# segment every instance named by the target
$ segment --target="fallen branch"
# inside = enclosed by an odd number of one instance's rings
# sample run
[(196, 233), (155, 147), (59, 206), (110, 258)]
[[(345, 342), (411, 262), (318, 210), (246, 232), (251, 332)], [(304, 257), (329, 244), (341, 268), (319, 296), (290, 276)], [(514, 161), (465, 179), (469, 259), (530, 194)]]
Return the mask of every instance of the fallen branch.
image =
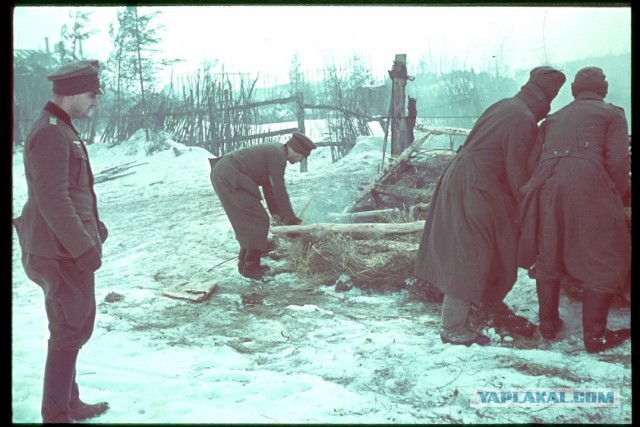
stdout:
[(426, 132), (430, 134), (437, 135), (447, 134), (452, 135), (466, 136), (470, 133), (470, 129), (460, 128), (443, 127), (439, 128), (440, 127), (435, 127), (425, 126), (418, 123), (414, 128), (422, 132)]
[(126, 172), (128, 173), (118, 174), (108, 175), (102, 176), (98, 176), (94, 177), (94, 183), (96, 184), (126, 176), (136, 173), (134, 172)]
[(124, 174), (122, 172), (135, 167), (147, 164), (149, 162), (138, 163), (134, 163), (137, 161), (132, 161), (120, 165), (109, 168), (95, 174), (94, 175), (94, 183), (98, 183), (106, 181), (111, 180), (134, 173), (135, 172), (128, 172)]
[(132, 165), (138, 161), (134, 160), (129, 162), (119, 165), (108, 168), (96, 173), (95, 175), (108, 174), (115, 170), (116, 171), (125, 169), (132, 166), (129, 165)]

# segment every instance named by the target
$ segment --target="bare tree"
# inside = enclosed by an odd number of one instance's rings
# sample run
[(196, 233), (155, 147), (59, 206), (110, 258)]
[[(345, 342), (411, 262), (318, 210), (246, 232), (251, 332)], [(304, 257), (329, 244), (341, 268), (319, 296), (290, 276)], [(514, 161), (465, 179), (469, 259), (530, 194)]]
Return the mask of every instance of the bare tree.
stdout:
[(84, 58), (83, 49), (83, 42), (97, 31), (86, 28), (89, 26), (91, 12), (85, 12), (77, 8), (69, 12), (69, 16), (71, 20), (71, 24), (64, 24), (61, 29), (61, 40), (59, 44), (59, 49), (60, 59), (62, 63), (75, 61)]
[(304, 82), (304, 75), (302, 74), (300, 56), (296, 50), (293, 55), (290, 62), (289, 76), (290, 86), (290, 94), (294, 95), (298, 92), (302, 91), (302, 87)]
[[(130, 121), (135, 120), (139, 128), (145, 128), (145, 135), (148, 141), (150, 121), (147, 103), (149, 97), (155, 90), (156, 78), (159, 68), (167, 64), (167, 61), (159, 61), (155, 59), (156, 47), (161, 41), (159, 33), (163, 27), (154, 23), (159, 11), (146, 14), (140, 14), (137, 6), (128, 6), (117, 12), (118, 29), (110, 28), (110, 33), (115, 46), (109, 62), (115, 89), (115, 110), (116, 116), (111, 125), (119, 129), (130, 128), (122, 123), (125, 118)], [(129, 136), (119, 131), (112, 131), (109, 135)], [(140, 100), (136, 102), (126, 97), (131, 95)]]

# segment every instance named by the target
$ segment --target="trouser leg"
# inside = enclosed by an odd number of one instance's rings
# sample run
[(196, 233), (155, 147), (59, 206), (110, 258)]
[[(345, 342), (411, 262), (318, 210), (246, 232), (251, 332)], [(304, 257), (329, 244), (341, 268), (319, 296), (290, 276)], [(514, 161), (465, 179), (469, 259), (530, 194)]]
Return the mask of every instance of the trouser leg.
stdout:
[(440, 333), (442, 343), (459, 344), (468, 346), (472, 344), (487, 345), (491, 340), (486, 336), (470, 329), (467, 324), (471, 303), (445, 294), (442, 307), (442, 321)]
[(442, 319), (442, 332), (447, 335), (464, 339), (474, 339), (477, 334), (467, 328), (467, 321), (471, 303), (453, 297), (449, 295), (445, 295), (443, 302), (441, 315)]
[(72, 418), (70, 412), (70, 402), (75, 373), (75, 365), (79, 350), (91, 337), (94, 326), (96, 310), (93, 273), (89, 273), (79, 270), (72, 259), (56, 259), (36, 256), (31, 254), (23, 253), (22, 262), (28, 277), (42, 288), (45, 298), (45, 307), (50, 335), (48, 342), (48, 350), (45, 368), (41, 414), (45, 423), (68, 422)]

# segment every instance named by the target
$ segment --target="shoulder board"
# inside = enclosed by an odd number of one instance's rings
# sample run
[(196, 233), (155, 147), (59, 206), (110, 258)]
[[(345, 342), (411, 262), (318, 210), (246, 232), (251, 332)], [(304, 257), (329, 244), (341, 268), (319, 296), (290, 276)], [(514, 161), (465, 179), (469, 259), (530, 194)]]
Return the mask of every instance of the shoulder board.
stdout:
[(623, 108), (613, 104), (609, 103), (608, 105), (615, 108), (616, 109), (623, 113), (624, 113), (624, 109)]

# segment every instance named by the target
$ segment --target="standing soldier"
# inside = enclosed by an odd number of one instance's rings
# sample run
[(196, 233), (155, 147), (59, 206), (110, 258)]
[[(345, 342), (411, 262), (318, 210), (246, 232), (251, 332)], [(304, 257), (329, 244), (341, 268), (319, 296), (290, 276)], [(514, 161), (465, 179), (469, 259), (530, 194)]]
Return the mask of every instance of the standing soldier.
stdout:
[(434, 192), (426, 220), (417, 258), (416, 269), (417, 278), (438, 287), (445, 295), (442, 308), (441, 340), (445, 343), (468, 345), (474, 344), (485, 345), (490, 342), (488, 337), (469, 328), (467, 322), (471, 304), (475, 304), (495, 314), (496, 319), (514, 332), (532, 335), (535, 329), (527, 320), (514, 314), (503, 304), (503, 299), (512, 288), (517, 278), (517, 266), (518, 228), (516, 223), (521, 187), (528, 181), (527, 164), (529, 155), (534, 146), (538, 128), (537, 123), (549, 113), (551, 103), (566, 79), (563, 73), (550, 67), (537, 67), (530, 72), (529, 80), (515, 96), (501, 100), (489, 107), (481, 116), (441, 177)]
[(91, 109), (99, 105), (97, 94), (102, 94), (98, 74), (99, 61), (83, 60), (64, 65), (47, 77), (53, 84), (53, 98), (46, 105), (29, 132), (23, 154), (28, 196), (20, 217), (14, 220), (22, 250), (22, 263), (27, 276), (42, 288), (45, 298), (45, 306), (50, 334), (45, 368), (41, 415), (44, 423), (70, 423), (99, 415), (108, 409), (108, 403), (87, 404), (80, 400), (76, 374), (76, 362), (80, 348), (87, 343), (93, 332), (96, 313), (94, 272), (101, 267), (102, 244), (107, 237), (107, 229), (99, 219), (93, 177), (86, 148), (71, 120), (87, 118)]
[(539, 305), (539, 324), (541, 336), (552, 340), (563, 325), (558, 312), (561, 277), (568, 275), (582, 282), (584, 290), (582, 308), (583, 340), (587, 353), (595, 353), (617, 346), (630, 337), (630, 329), (612, 331), (606, 328), (609, 308), (613, 294), (620, 290), (628, 279), (631, 263), (631, 242), (625, 219), (622, 197), (630, 185), (630, 160), (628, 152), (628, 126), (623, 109), (603, 101), (608, 91), (608, 83), (602, 69), (595, 67), (587, 67), (579, 70), (571, 87), (574, 101), (550, 116), (542, 123), (538, 148), (540, 159), (530, 181), (525, 188), (525, 197), (521, 211), (522, 235), (520, 243), (519, 263), (524, 269), (536, 265), (536, 283)]
[(226, 154), (213, 165), (210, 177), (214, 189), (219, 198), (232, 226), (240, 246), (238, 272), (247, 278), (260, 279), (269, 268), (260, 263), (262, 252), (267, 249), (267, 240), (269, 228), (269, 216), (261, 202), (262, 198), (259, 188), (260, 186), (270, 214), (279, 223), (287, 225), (297, 225), (302, 222), (295, 214), (292, 209), (284, 178), (286, 163), (294, 164), (308, 157), (316, 145), (305, 135), (295, 131), (286, 144), (274, 143), (264, 143), (241, 149)]

